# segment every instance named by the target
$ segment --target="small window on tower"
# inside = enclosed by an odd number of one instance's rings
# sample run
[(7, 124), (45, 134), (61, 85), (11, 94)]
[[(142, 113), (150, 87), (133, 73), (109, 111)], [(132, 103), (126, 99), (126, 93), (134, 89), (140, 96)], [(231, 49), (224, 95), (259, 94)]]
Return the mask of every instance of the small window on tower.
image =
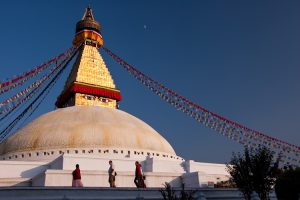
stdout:
[(108, 103), (108, 99), (104, 98), (102, 98), (101, 101), (105, 103)]
[(87, 95), (86, 94), (84, 98), (88, 100), (93, 100), (93, 96)]

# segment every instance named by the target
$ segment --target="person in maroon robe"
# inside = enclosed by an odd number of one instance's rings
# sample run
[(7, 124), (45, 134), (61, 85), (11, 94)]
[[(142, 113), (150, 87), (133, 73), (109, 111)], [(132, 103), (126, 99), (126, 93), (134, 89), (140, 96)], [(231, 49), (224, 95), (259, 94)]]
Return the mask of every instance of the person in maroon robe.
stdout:
[(134, 182), (137, 188), (146, 188), (146, 186), (144, 182), (144, 176), (143, 178), (142, 168), (141, 164), (137, 161), (135, 163), (136, 168), (135, 173), (135, 177)]
[(80, 171), (79, 166), (80, 165), (76, 164), (76, 169), (72, 172), (73, 178), (72, 183), (72, 187), (83, 187), (83, 185), (81, 181), (81, 175)]

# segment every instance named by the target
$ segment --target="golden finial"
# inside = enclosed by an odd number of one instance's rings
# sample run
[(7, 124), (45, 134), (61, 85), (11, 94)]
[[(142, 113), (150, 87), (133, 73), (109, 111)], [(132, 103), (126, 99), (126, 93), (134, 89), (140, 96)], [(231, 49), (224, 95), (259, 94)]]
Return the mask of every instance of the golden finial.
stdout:
[(101, 34), (101, 27), (99, 23), (94, 18), (90, 5), (88, 5), (82, 18), (76, 25), (76, 34), (74, 39), (73, 42), (74, 45), (79, 45), (84, 42), (89, 45), (93, 45), (99, 48), (103, 45), (103, 40)]

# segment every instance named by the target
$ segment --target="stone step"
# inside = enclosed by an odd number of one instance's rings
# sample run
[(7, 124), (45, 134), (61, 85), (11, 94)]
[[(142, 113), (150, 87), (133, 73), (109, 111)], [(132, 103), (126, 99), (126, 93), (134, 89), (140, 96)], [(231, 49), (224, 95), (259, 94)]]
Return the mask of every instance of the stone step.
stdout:
[(22, 187), (31, 186), (32, 184), (32, 180), (29, 178), (0, 178), (0, 187), (5, 187), (9, 186), (18, 187)]
[[(132, 199), (140, 199), (155, 200), (162, 199), (160, 188), (139, 189), (135, 188), (92, 188), (86, 187), (82, 188), (62, 187), (14, 187), (16, 188), (8, 187), (0, 188), (0, 200), (55, 200), (110, 200), (114, 199), (119, 200)], [(235, 189), (197, 189), (195, 193), (197, 197), (201, 195), (206, 197), (206, 199), (222, 200), (226, 199), (239, 200), (243, 199), (239, 191)], [(180, 188), (176, 189), (177, 193), (180, 193)]]

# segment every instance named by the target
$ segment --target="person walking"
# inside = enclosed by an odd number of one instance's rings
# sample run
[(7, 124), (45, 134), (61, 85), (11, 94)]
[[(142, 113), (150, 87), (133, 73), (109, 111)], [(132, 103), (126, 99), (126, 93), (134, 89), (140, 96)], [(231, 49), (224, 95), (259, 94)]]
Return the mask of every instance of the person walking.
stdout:
[(83, 185), (81, 181), (81, 175), (80, 171), (79, 164), (76, 164), (76, 168), (72, 173), (73, 178), (72, 183), (72, 187), (83, 187)]
[(109, 164), (110, 166), (108, 170), (109, 178), (108, 183), (109, 181), (110, 187), (116, 188), (114, 187), (116, 187), (115, 182), (115, 178), (116, 174), (115, 167), (112, 161), (110, 159)]
[(141, 164), (137, 161), (135, 163), (136, 168), (135, 171), (135, 177), (134, 182), (137, 188), (146, 188), (146, 186), (144, 182), (144, 176), (143, 178), (142, 168)]

